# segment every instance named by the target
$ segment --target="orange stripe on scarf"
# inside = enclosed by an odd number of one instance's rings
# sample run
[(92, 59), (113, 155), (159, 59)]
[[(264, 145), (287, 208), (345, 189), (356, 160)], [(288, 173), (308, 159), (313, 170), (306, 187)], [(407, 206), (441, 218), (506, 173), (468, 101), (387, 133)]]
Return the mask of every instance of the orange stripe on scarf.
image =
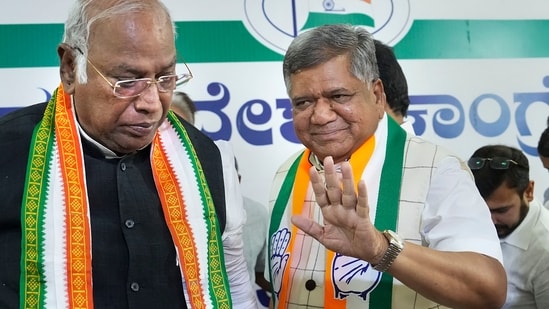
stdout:
[[(310, 181), (309, 170), (312, 166), (308, 159), (310, 155), (310, 150), (306, 149), (303, 154), (296, 173), (292, 197), (292, 215), (303, 215), (304, 205)], [(355, 186), (356, 187), (373, 152), (375, 145), (375, 136), (372, 136), (358, 149), (353, 154), (349, 161), (352, 167)], [(325, 286), (324, 308), (344, 308), (347, 300), (338, 300), (334, 298), (335, 292), (332, 284), (331, 271), (331, 266), (335, 253), (326, 249)], [(278, 304), (285, 308), (289, 299), (289, 293), (291, 289), (290, 274), (290, 267), (293, 256), (291, 253), (288, 263), (287, 262), (282, 281), (282, 286)], [(292, 224), (292, 236), (288, 246), (292, 252), (296, 252), (298, 248), (294, 248), (294, 243), (297, 233), (297, 227)]]
[(168, 159), (165, 154), (160, 145), (159, 135), (157, 133), (153, 141), (152, 160), (153, 174), (158, 190), (159, 197), (162, 205), (165, 218), (172, 235), (175, 235), (174, 239), (178, 252), (180, 260), (183, 264), (181, 268), (185, 270), (182, 273), (185, 279), (188, 294), (193, 308), (205, 308), (205, 303), (204, 294), (200, 282), (199, 273), (199, 267), (197, 259), (198, 253), (194, 243), (194, 237), (187, 221), (186, 208), (181, 194), (179, 190), (180, 187), (173, 171), (169, 166)]
[(93, 308), (91, 257), (91, 234), (88, 217), (89, 218), (84, 172), (84, 164), (78, 130), (75, 120), (71, 112), (71, 100), (70, 95), (65, 93), (61, 84), (57, 97), (55, 121), (56, 138), (58, 142), (61, 172), (63, 179), (67, 221), (66, 247), (67, 261), (67, 278), (69, 303), (71, 308)]
[[(349, 161), (353, 171), (353, 178), (356, 191), (358, 183), (361, 180), (363, 172), (373, 152), (375, 145), (375, 136), (372, 136), (358, 149), (353, 153)], [(326, 249), (325, 274), (325, 283), (324, 306), (326, 308), (346, 308), (346, 299), (338, 299), (334, 298), (335, 293), (333, 284), (331, 268), (335, 255), (333, 251)]]

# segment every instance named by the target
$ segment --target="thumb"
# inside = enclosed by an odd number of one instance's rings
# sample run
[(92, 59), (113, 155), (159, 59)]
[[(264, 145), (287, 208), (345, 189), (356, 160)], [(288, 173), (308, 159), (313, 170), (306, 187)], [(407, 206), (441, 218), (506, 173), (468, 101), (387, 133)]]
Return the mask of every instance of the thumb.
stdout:
[(318, 240), (323, 237), (324, 232), (324, 228), (320, 225), (312, 220), (303, 216), (297, 215), (295, 215), (291, 217), (291, 222), (297, 227), (301, 230), (303, 231), (317, 240)]

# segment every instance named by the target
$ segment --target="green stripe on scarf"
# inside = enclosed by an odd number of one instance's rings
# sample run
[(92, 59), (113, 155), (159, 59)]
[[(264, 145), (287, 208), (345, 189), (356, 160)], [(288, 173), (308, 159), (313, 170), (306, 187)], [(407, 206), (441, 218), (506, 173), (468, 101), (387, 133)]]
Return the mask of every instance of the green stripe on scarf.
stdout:
[(35, 128), (32, 136), (27, 167), (25, 187), (23, 197), (21, 218), (22, 234), (22, 242), (20, 274), (20, 308), (43, 308), (45, 295), (43, 259), (41, 254), (44, 238), (43, 232), (44, 228), (44, 207), (47, 196), (49, 181), (49, 169), (54, 138), (53, 121), (55, 106), (56, 90), (46, 108), (43, 119)]
[[(374, 224), (378, 230), (382, 231), (387, 229), (395, 231), (397, 226), (399, 203), (403, 168), (404, 149), (406, 137), (406, 133), (391, 117), (385, 116), (388, 117), (388, 137), (386, 151), (386, 155), (383, 166), (378, 197), (378, 204)], [(383, 273), (380, 283), (372, 292), (370, 296), (370, 308), (377, 309), (392, 309), (392, 295), (393, 277), (387, 273)]]

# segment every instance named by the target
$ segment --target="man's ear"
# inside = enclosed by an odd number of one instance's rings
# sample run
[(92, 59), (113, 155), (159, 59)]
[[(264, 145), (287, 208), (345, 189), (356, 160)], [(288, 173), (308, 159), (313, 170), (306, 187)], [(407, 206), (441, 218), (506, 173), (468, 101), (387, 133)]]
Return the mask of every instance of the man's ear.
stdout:
[(529, 183), (524, 192), (524, 198), (525, 198), (527, 202), (531, 202), (534, 198), (534, 184), (535, 184), (533, 180), (530, 180)]
[(66, 93), (73, 94), (75, 86), (76, 78), (76, 70), (77, 70), (75, 58), (75, 50), (71, 47), (65, 43), (59, 45), (57, 50), (60, 61), (60, 78), (63, 85), (64, 90)]
[(382, 82), (379, 78), (372, 82), (373, 92), (376, 98), (376, 104), (378, 108), (379, 112), (379, 118), (380, 120), (383, 116), (385, 112), (387, 105), (386, 99), (386, 95), (384, 91), (384, 87)]

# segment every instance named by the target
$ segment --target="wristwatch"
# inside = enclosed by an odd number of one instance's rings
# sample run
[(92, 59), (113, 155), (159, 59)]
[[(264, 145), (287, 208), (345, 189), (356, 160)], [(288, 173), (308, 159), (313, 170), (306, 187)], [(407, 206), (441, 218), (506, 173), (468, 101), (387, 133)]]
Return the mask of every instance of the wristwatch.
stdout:
[(374, 269), (378, 271), (383, 272), (387, 271), (397, 257), (403, 249), (404, 245), (404, 241), (402, 239), (398, 234), (390, 230), (386, 230), (382, 232), (385, 237), (389, 242), (389, 246), (381, 260), (378, 265), (372, 265)]

